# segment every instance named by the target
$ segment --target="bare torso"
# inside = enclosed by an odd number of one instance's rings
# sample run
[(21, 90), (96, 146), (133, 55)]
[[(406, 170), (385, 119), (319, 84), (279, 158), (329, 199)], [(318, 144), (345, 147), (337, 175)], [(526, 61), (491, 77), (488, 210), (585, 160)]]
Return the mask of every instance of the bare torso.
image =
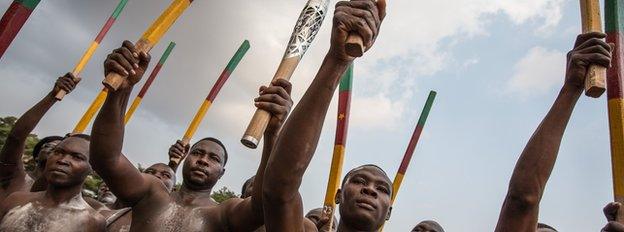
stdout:
[(20, 191), (24, 191), (28, 192), (31, 188), (34, 182), (34, 181), (28, 174), (24, 173), (19, 176), (14, 177), (13, 179), (4, 183), (0, 183), (0, 202), (1, 202), (7, 197), (13, 193), (16, 192)]
[(9, 196), (2, 211), (6, 213), (0, 222), (0, 232), (69, 232), (76, 231), (95, 232), (104, 231), (104, 218), (94, 210), (83, 200), (81, 195), (78, 195), (73, 199), (66, 203), (56, 205), (52, 205), (46, 202), (44, 198), (44, 192), (31, 193), (27, 192), (20, 192)]

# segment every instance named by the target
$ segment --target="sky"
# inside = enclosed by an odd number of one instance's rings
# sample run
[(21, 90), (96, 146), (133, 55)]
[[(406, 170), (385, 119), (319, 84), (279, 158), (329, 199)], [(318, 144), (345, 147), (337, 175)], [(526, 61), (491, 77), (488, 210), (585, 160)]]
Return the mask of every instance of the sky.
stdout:
[[(490, 231), (494, 229), (514, 165), (525, 144), (551, 105), (563, 82), (566, 54), (580, 30), (579, 2), (570, 0), (455, 0), (433, 1), (395, 0), (388, 2), (388, 13), (375, 47), (355, 62), (351, 118), (343, 174), (352, 168), (367, 163), (377, 164), (393, 176), (398, 168), (429, 91), (436, 90), (438, 95), (394, 206), (386, 231), (407, 231), (422, 220), (435, 219), (449, 231)], [(214, 189), (224, 186), (239, 192), (243, 182), (255, 173), (260, 157), (260, 149), (250, 150), (240, 144), (239, 140), (254, 111), (252, 102), (259, 86), (268, 83), (277, 68), (294, 25), (305, 1), (279, 0), (251, 1), (246, 0), (206, 1), (199, 0), (194, 2), (151, 53), (154, 65), (170, 41), (176, 41), (177, 45), (131, 122), (127, 125), (123, 151), (133, 163), (145, 165), (166, 161), (168, 147), (182, 136), (189, 122), (221, 72), (242, 41), (248, 38), (252, 47), (217, 97), (194, 138), (211, 136), (224, 140), (230, 155), (226, 173)], [(2, 76), (0, 116), (19, 116), (50, 91), (56, 78), (71, 70), (117, 4), (117, 0), (49, 0), (41, 2), (0, 62), (0, 72)], [(598, 231), (605, 223), (601, 208), (612, 199), (612, 192), (606, 95), (599, 99), (580, 98), (565, 134), (557, 162), (541, 203), (539, 220), (563, 231)], [(102, 86), (103, 72), (102, 64), (107, 54), (124, 40), (135, 41), (168, 4), (169, 0), (131, 0), (82, 74), (83, 80), (76, 90), (52, 108), (33, 132), (42, 136), (67, 133), (72, 129)], [(325, 122), (316, 154), (306, 173), (300, 190), (306, 210), (322, 206), (333, 146), (337, 103), (336, 93)], [(294, 102), (298, 102), (315, 75), (328, 48), (333, 6), (315, 41), (292, 78)], [(7, 9), (10, 1), (0, 1), (0, 9)]]

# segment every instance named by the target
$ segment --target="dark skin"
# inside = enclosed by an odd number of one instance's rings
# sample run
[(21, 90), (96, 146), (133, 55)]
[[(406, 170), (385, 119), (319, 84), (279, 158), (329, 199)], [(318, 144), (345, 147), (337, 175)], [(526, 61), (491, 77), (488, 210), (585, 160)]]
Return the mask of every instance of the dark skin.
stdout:
[[(169, 166), (162, 163), (157, 163), (145, 169), (143, 173), (151, 175), (159, 179), (167, 188), (171, 192), (175, 184), (175, 174), (173, 170)], [(132, 218), (132, 211), (128, 211), (120, 217), (107, 226), (106, 230), (109, 232), (124, 232), (129, 230), (131, 224)], [(108, 207), (113, 210), (102, 211), (101, 214), (105, 215), (107, 218), (111, 216), (119, 210), (127, 207), (117, 200), (113, 205)]]
[(385, 221), (389, 219), (391, 212), (392, 183), (385, 173), (377, 168), (370, 166), (364, 166), (347, 175), (344, 185), (336, 192), (336, 204), (339, 204), (339, 210), (341, 218), (338, 224), (338, 231), (377, 231), (384, 225)]
[(46, 167), (43, 173), (48, 183), (47, 191), (38, 192), (16, 192), (7, 197), (0, 205), (0, 231), (18, 231), (104, 231), (105, 219), (84, 201), (81, 194), (82, 186), (86, 177), (91, 171), (89, 163), (89, 142), (83, 138), (71, 137), (63, 140), (49, 157), (46, 163)]
[(55, 140), (47, 143), (43, 145), (38, 155), (37, 160), (37, 169), (33, 172), (32, 176), (36, 178), (30, 190), (31, 192), (44, 191), (47, 186), (45, 179), (42, 174), (48, 157), (51, 153), (55, 147), (62, 140)]
[(518, 231), (535, 232), (537, 227), (540, 201), (556, 160), (563, 135), (574, 108), (582, 93), (586, 74), (589, 64), (594, 64), (609, 67), (611, 59), (611, 46), (601, 40), (607, 35), (600, 33), (586, 33), (578, 36), (573, 50), (568, 53), (568, 61), (564, 84), (560, 91), (558, 96), (550, 110), (525, 147), (517, 163), (510, 181), (508, 192), (502, 207), (496, 230), (500, 232)]
[[(34, 181), (27, 175), (22, 162), (22, 156), (24, 152), (26, 140), (28, 136), (34, 129), (45, 114), (57, 101), (54, 96), (60, 91), (63, 90), (70, 93), (76, 86), (81, 79), (74, 77), (70, 72), (64, 76), (58, 78), (52, 90), (42, 99), (35, 105), (27, 111), (18, 119), (8, 135), (5, 143), (0, 152), (0, 201), (4, 200), (9, 195), (17, 191), (29, 191)], [(36, 179), (41, 176), (35, 176)]]
[(613, 203), (610, 203), (604, 207), (603, 212), (608, 222), (602, 229), (601, 232), (624, 232), (624, 224), (621, 223), (616, 220), (618, 213), (622, 206), (621, 203), (615, 202), (611, 202)]
[[(336, 223), (332, 223), (332, 227), (330, 231), (328, 223), (329, 222), (329, 218), (323, 216), (323, 209), (321, 208), (317, 208), (309, 211), (305, 216), (307, 222), (306, 223), (310, 222), (317, 229), (315, 230), (326, 232), (333, 232), (337, 230), (337, 228)], [(335, 216), (333, 218), (334, 222), (338, 222)], [(314, 231), (312, 230), (308, 230), (306, 227), (306, 231)]]
[[(183, 160), (186, 156), (188, 153), (190, 149), (190, 145), (188, 144), (184, 145), (182, 141), (178, 140), (177, 139), (176, 143), (171, 146), (169, 150), (169, 159), (172, 160), (172, 159)], [(178, 167), (180, 163), (170, 162), (169, 161), (169, 166), (175, 171), (173, 172), (177, 172)]]
[(265, 224), (268, 231), (304, 231), (303, 204), (299, 190), (303, 176), (315, 152), (329, 105), (342, 75), (355, 58), (345, 54), (345, 42), (350, 32), (356, 32), (361, 35), (366, 45), (366, 50), (370, 49), (378, 35), (379, 27), (385, 15), (385, 1), (381, 0), (377, 4), (371, 0), (358, 0), (360, 1), (341, 2), (337, 3), (334, 15), (330, 49), (323, 62), (314, 80), (284, 126), (267, 166), (265, 176), (267, 180), (261, 189), (264, 193), (264, 202)]
[(440, 225), (435, 222), (431, 221), (423, 221), (416, 225), (412, 230), (412, 232), (444, 232)]
[[(144, 53), (138, 54), (132, 43), (125, 41), (122, 47), (114, 51), (105, 62), (105, 73), (114, 72), (122, 74), (124, 80), (119, 89), (115, 91), (111, 90), (94, 123), (92, 133), (93, 139), (91, 145), (92, 163), (94, 168), (109, 185), (114, 194), (122, 201), (133, 208), (131, 231), (252, 231), (262, 225), (263, 212), (261, 188), (256, 189), (251, 197), (244, 199), (231, 199), (218, 205), (209, 197), (214, 185), (225, 172), (225, 153), (223, 147), (212, 141), (202, 141), (192, 146), (183, 164), (183, 182), (180, 190), (170, 194), (161, 181), (151, 175), (141, 174), (121, 153), (124, 131), (123, 117), (132, 88), (141, 78), (149, 62), (149, 56)], [(291, 87), (289, 82), (282, 80), (273, 82), (271, 87), (260, 87), (260, 97), (256, 99), (256, 107), (270, 112), (272, 116), (266, 133), (261, 163), (256, 176), (264, 176), (265, 165), (281, 126), (292, 105), (290, 94)], [(133, 63), (138, 66), (132, 75)], [(261, 183), (263, 178), (257, 178), (256, 182)]]

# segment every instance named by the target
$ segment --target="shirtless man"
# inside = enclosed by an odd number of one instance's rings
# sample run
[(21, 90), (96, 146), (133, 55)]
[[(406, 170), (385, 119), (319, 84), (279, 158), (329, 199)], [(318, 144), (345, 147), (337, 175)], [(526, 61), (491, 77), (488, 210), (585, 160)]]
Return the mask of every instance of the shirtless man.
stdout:
[[(26, 172), (22, 160), (22, 156), (24, 152), (27, 138), (45, 114), (57, 101), (55, 98), (56, 93), (62, 90), (70, 93), (81, 79), (74, 77), (70, 72), (64, 76), (58, 78), (52, 90), (41, 100), (18, 119), (8, 135), (5, 143), (0, 152), (0, 201), (4, 200), (9, 195), (17, 191), (30, 191), (34, 181)], [(49, 143), (47, 149), (53, 147), (56, 140), (50, 139), (45, 139)], [(41, 155), (40, 158), (45, 158), (46, 154)], [(44, 146), (43, 143), (40, 147)], [(43, 169), (43, 167), (37, 167)]]
[(45, 168), (45, 163), (47, 162), (47, 158), (51, 153), (55, 147), (64, 137), (58, 136), (48, 136), (41, 139), (34, 147), (32, 153), (33, 158), (36, 163), (36, 169), (30, 174), (34, 178), (34, 182), (30, 190), (31, 192), (43, 191), (47, 187), (47, 183), (44, 178), (42, 173)]
[[(123, 75), (123, 82), (117, 91), (110, 91), (94, 123), (92, 132), (93, 140), (91, 144), (94, 168), (102, 177), (119, 199), (133, 208), (133, 215), (130, 231), (253, 231), (263, 224), (262, 189), (257, 187), (251, 197), (245, 199), (233, 198), (218, 205), (210, 197), (212, 188), (224, 173), (227, 160), (227, 153), (225, 147), (219, 140), (212, 138), (202, 139), (193, 145), (183, 164), (183, 182), (180, 190), (170, 193), (160, 181), (153, 176), (141, 174), (121, 153), (124, 131), (123, 114), (126, 110), (127, 103), (133, 87), (141, 78), (150, 60), (149, 54), (138, 52), (131, 42), (125, 41), (122, 47), (114, 51), (105, 62), (105, 75), (112, 71)], [(255, 99), (256, 107), (270, 112), (272, 116), (265, 134), (264, 146), (261, 163), (257, 171), (256, 183), (262, 183), (266, 163), (281, 126), (292, 106), (290, 95), (291, 85), (287, 80), (273, 81), (271, 87), (260, 87), (260, 97)]]
[(555, 102), (546, 116), (529, 141), (516, 164), (501, 211), (496, 229), (497, 232), (533, 232), (537, 230), (539, 207), (540, 201), (556, 160), (563, 135), (576, 103), (583, 92), (585, 78), (589, 64), (594, 64), (609, 67), (611, 59), (611, 46), (601, 40), (607, 35), (600, 33), (587, 33), (578, 36), (574, 47), (567, 55), (567, 67), (564, 83)]
[[(101, 214), (107, 217), (106, 222), (106, 232), (125, 232), (129, 231), (131, 223), (132, 217), (132, 209), (121, 202), (117, 200), (116, 196), (111, 192), (110, 195), (114, 195), (115, 199), (114, 203), (106, 206), (111, 210), (103, 211), (102, 210)], [(149, 167), (143, 171), (143, 173), (151, 175), (155, 177), (161, 181), (165, 186), (170, 193), (173, 189), (176, 181), (175, 173), (172, 168), (165, 164), (161, 163), (157, 163)]]
[(608, 204), (608, 205), (604, 207), (603, 212), (608, 222), (606, 226), (600, 231), (603, 232), (624, 232), (624, 224), (621, 223), (616, 221), (617, 214), (621, 207), (621, 203), (613, 202)]
[(423, 221), (416, 225), (412, 230), (412, 232), (444, 232), (444, 230), (440, 224), (434, 221), (430, 220), (425, 220), (427, 221)]
[(245, 181), (245, 182), (242, 187), (241, 192), (241, 197), (239, 198), (246, 198), (251, 196), (253, 192), (254, 180), (255, 176), (252, 176), (252, 177)]
[[(375, 43), (382, 20), (385, 16), (385, 1), (360, 0), (338, 2), (334, 14), (330, 48), (314, 80), (284, 126), (269, 160), (264, 178), (269, 181), (263, 182), (265, 222), (267, 231), (304, 231), (303, 203), (299, 191), (303, 176), (315, 152), (328, 108), (342, 75), (355, 58), (347, 55), (344, 48), (349, 33), (356, 32), (361, 35), (367, 51)], [(338, 231), (378, 231), (390, 214), (391, 181), (381, 169), (368, 165), (349, 172), (341, 190), (337, 194), (336, 199), (340, 204), (341, 219), (338, 225)]]
[[(329, 218), (323, 218), (322, 214), (323, 212), (323, 208), (317, 208), (309, 211), (305, 216), (305, 218), (311, 222), (317, 229), (319, 231), (335, 232), (337, 230), (336, 223), (332, 223), (332, 227), (330, 231), (328, 228), (327, 223), (329, 222)], [(337, 222), (337, 219), (334, 214), (333, 218), (333, 222)], [(307, 228), (306, 231), (308, 231)]]
[(91, 171), (89, 163), (89, 139), (88, 135), (77, 134), (66, 138), (56, 146), (52, 154), (48, 157), (43, 174), (47, 180), (48, 186), (46, 191), (36, 192), (20, 191), (9, 195), (0, 205), (0, 232), (68, 232), (79, 231), (96, 232), (104, 231), (105, 221), (103, 216), (98, 213), (85, 202), (81, 193), (85, 179)]

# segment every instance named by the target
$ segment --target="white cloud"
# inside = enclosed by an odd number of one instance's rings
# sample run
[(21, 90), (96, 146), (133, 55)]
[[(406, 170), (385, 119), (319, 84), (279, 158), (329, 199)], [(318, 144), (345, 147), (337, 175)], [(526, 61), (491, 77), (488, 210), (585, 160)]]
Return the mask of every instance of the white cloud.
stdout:
[(534, 47), (528, 51), (526, 55), (514, 66), (514, 74), (507, 84), (507, 87), (510, 92), (520, 94), (524, 96), (533, 95), (540, 95), (548, 92), (554, 87), (563, 82), (565, 67), (565, 62), (566, 58), (564, 53), (556, 50), (552, 50), (541, 47)]

